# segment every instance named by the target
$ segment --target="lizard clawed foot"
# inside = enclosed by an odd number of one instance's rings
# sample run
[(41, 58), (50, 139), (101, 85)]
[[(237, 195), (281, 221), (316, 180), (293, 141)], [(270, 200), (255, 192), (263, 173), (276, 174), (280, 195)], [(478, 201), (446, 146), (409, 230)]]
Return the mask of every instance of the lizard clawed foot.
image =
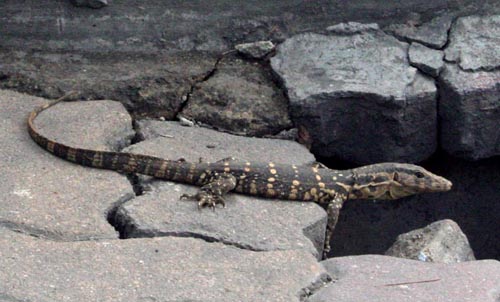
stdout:
[(224, 174), (216, 176), (213, 180), (201, 187), (197, 193), (193, 195), (184, 194), (180, 196), (180, 199), (187, 199), (194, 200), (198, 201), (198, 208), (200, 209), (203, 207), (207, 206), (215, 210), (216, 205), (220, 204), (225, 208), (225, 202), (224, 195), (228, 192), (234, 189), (236, 185), (236, 180), (234, 176), (229, 174)]
[(207, 206), (213, 209), (214, 211), (217, 204), (221, 204), (224, 209), (225, 205), (225, 201), (223, 197), (221, 196), (214, 195), (204, 191), (197, 192), (199, 193), (193, 195), (183, 194), (180, 197), (180, 199), (193, 200), (198, 201), (198, 209), (200, 209)]

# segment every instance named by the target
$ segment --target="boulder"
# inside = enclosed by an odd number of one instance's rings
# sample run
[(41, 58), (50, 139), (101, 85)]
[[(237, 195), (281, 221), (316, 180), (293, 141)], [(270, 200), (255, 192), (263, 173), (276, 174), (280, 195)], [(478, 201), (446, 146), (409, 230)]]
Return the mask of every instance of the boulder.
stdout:
[(442, 51), (429, 48), (417, 42), (413, 42), (409, 49), (409, 60), (411, 65), (419, 69), (420, 71), (433, 77), (437, 77), (445, 65), (443, 59), (445, 54)]
[(500, 33), (500, 15), (493, 15), (491, 16), (471, 16), (459, 18), (454, 24), (450, 32), (449, 43), (445, 51), (445, 59), (449, 62), (456, 62), (462, 70), (472, 71), (477, 70), (492, 70), (497, 69), (500, 65), (499, 45)]
[(386, 251), (385, 255), (422, 261), (427, 262), (432, 262), (451, 263), (475, 260), (474, 254), (470, 246), (467, 238), (458, 225), (453, 220), (442, 220), (433, 223), (423, 228), (399, 235), (394, 244)]
[(498, 97), (500, 93), (500, 71), (482, 71), (468, 72), (463, 70), (455, 64), (446, 64), (444, 69), (439, 78), (440, 95), (439, 112), (441, 119), (441, 143), (444, 150), (455, 156), (471, 160), (476, 160), (491, 157), (500, 154), (500, 102)]
[(324, 35), (309, 33), (294, 36), (278, 46), (276, 56), (271, 59), (271, 65), (282, 81), (290, 100), (290, 110), (293, 121), (304, 132), (302, 136), (311, 138), (312, 150), (317, 155), (336, 158), (361, 164), (388, 161), (418, 162), (427, 158), (436, 150), (437, 141), (436, 88), (432, 80), (424, 76), (409, 64), (407, 56), (408, 45), (384, 33), (371, 29), (363, 33), (356, 32), (350, 35)]
[(282, 91), (273, 83), (270, 71), (259, 63), (251, 63), (238, 59), (224, 58), (218, 65), (213, 76), (195, 85), (194, 89), (181, 113), (185, 117), (220, 130), (237, 134), (252, 136), (260, 136), (278, 133), (292, 126), (288, 113), (288, 103)]
[(454, 18), (451, 14), (442, 13), (428, 22), (421, 24), (415, 24), (415, 22), (410, 22), (403, 24), (392, 24), (383, 29), (404, 41), (414, 42), (418, 42), (431, 48), (440, 49), (444, 47), (448, 40), (448, 32)]

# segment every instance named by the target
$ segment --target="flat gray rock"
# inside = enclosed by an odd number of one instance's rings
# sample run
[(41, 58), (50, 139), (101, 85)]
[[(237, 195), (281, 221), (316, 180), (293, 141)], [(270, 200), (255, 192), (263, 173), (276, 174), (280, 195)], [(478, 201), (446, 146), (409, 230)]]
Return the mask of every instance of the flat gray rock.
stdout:
[(274, 50), (275, 46), (271, 41), (256, 41), (258, 42), (244, 43), (235, 45), (235, 49), (241, 54), (249, 58), (256, 59), (262, 59)]
[(226, 198), (226, 208), (217, 208), (213, 211), (207, 208), (199, 210), (195, 201), (182, 201), (178, 198), (183, 194), (195, 194), (199, 188), (167, 182), (158, 181), (153, 184), (146, 193), (123, 205), (118, 209), (115, 219), (121, 232), (122, 237), (129, 238), (167, 236), (190, 237), (201, 238), (211, 242), (222, 242), (226, 244), (249, 250), (259, 251), (303, 249), (320, 259), (322, 254), (326, 227), (326, 213), (322, 208), (313, 203), (281, 201), (248, 197), (243, 195), (229, 194)]
[(440, 49), (444, 47), (448, 38), (448, 32), (454, 18), (452, 15), (444, 13), (423, 24), (415, 24), (411, 23), (407, 24), (393, 24), (383, 29), (402, 40), (413, 42), (418, 42), (431, 48)]
[(292, 126), (288, 112), (288, 103), (281, 89), (273, 82), (270, 70), (257, 62), (250, 63), (239, 59), (225, 58), (218, 64), (214, 75), (205, 81), (198, 83), (191, 94), (186, 105), (180, 115), (220, 130), (232, 133), (251, 136), (259, 136), (275, 134)]
[(417, 68), (421, 71), (433, 77), (437, 77), (445, 65), (443, 59), (445, 54), (442, 51), (429, 48), (417, 42), (413, 42), (409, 49), (409, 60), (411, 65)]
[(422, 302), (447, 302), (451, 301), (470, 302), (497, 302), (500, 294), (500, 262), (493, 260), (474, 261), (454, 264), (426, 263), (416, 261), (385, 256), (371, 255), (334, 258), (322, 262), (327, 270), (336, 281), (329, 284), (307, 300), (309, 302), (409, 302), (417, 301)]
[(500, 70), (488, 71), (465, 72), (453, 64), (446, 64), (444, 69), (439, 78), (440, 96), (440, 107), (439, 114), (441, 118), (441, 143), (444, 150), (452, 155), (471, 160), (486, 158), (500, 154), (500, 103), (498, 97), (500, 93)]
[(492, 70), (500, 67), (500, 15), (494, 15), (490, 16), (471, 16), (459, 18), (454, 24), (450, 32), (450, 41), (445, 51), (445, 59), (450, 62), (455, 62), (464, 70)]
[(238, 159), (264, 162), (271, 161), (278, 163), (301, 165), (306, 165), (315, 163), (315, 157), (303, 146), (293, 141), (262, 138), (252, 138), (228, 134), (200, 127), (184, 127), (175, 122), (150, 120), (138, 120), (136, 130), (138, 134), (144, 141), (129, 147), (130, 151), (136, 152), (143, 151), (147, 154), (169, 159), (176, 159), (183, 158), (189, 161), (197, 162), (201, 156), (203, 161), (212, 162), (233, 156)]
[(396, 161), (415, 162), (425, 159), (435, 151), (437, 130), (436, 111), (436, 88), (433, 81), (421, 75), (414, 67), (410, 66), (407, 57), (408, 45), (379, 31), (371, 30), (354, 35), (328, 36), (310, 33), (294, 36), (277, 47), (277, 55), (271, 59), (271, 65), (283, 82), (289, 96), (292, 118), (297, 126), (305, 132), (302, 136), (311, 138), (312, 150), (318, 155), (336, 158), (362, 164), (386, 161)]
[[(326, 215), (323, 209), (314, 203), (279, 201), (249, 197), (230, 193), (226, 199), (228, 203), (225, 209), (216, 209), (214, 213), (208, 209), (197, 210), (196, 202), (178, 200), (183, 193), (190, 194), (196, 192), (197, 188), (159, 180), (150, 183), (151, 178), (142, 178), (147, 193), (121, 206), (117, 212), (115, 220), (119, 226), (122, 236), (128, 237), (175, 236), (189, 236), (205, 238), (206, 240), (222, 242), (251, 250), (304, 249), (319, 258), (322, 252), (326, 222)], [(177, 123), (145, 120), (138, 122), (138, 132), (147, 140), (131, 146), (127, 150), (133, 153), (147, 154), (169, 159), (177, 159), (182, 156), (185, 160), (197, 162), (201, 156), (204, 161), (212, 162), (232, 156), (242, 160), (302, 165), (311, 164), (315, 158), (303, 146), (291, 141), (242, 137), (197, 127), (182, 127)]]
[(13, 301), (295, 301), (299, 301), (323, 284), (327, 279), (324, 268), (308, 252), (297, 250), (291, 251), (253, 252), (232, 247), (218, 243), (208, 243), (197, 239), (175, 238), (156, 238), (70, 242), (60, 242), (46, 241), (0, 229), (0, 268), (0, 300)]
[(475, 260), (474, 254), (470, 246), (467, 238), (458, 225), (453, 220), (445, 219), (433, 223), (423, 228), (399, 235), (394, 244), (386, 251), (385, 255), (390, 256), (429, 262), (451, 263), (469, 261)]
[[(200, 80), (213, 70), (216, 59), (215, 55), (186, 53), (167, 54), (163, 53), (136, 53), (132, 52), (114, 53), (106, 53), (101, 51), (85, 53), (63, 52), (27, 52), (20, 50), (12, 51), (1, 49), (0, 54), (0, 88), (11, 89), (49, 98), (57, 98), (72, 90), (78, 90), (80, 98), (92, 100), (99, 99), (108, 99), (121, 101), (134, 116), (164, 117), (172, 120), (181, 108), (194, 83)], [(80, 9), (75, 15), (91, 10)]]
[[(134, 192), (127, 178), (115, 172), (87, 168), (67, 162), (52, 155), (35, 144), (28, 135), (26, 121), (29, 112), (48, 101), (43, 99), (29, 96), (5, 90), (0, 90), (0, 119), (2, 123), (0, 130), (0, 193), (0, 222), (12, 229), (55, 240), (82, 240), (118, 237), (116, 232), (106, 219), (108, 212), (114, 205), (132, 197)], [(42, 113), (36, 120), (36, 127), (45, 135), (60, 142), (75, 146), (108, 150), (114, 149), (127, 139), (132, 129), (130, 117), (119, 103), (110, 101), (92, 102), (62, 103)]]

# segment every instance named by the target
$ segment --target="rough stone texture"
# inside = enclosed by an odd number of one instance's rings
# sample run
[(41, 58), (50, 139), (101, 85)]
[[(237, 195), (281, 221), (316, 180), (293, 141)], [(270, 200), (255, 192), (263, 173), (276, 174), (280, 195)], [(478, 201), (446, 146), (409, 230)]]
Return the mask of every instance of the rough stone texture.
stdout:
[(475, 260), (474, 254), (470, 246), (467, 238), (463, 233), (458, 225), (453, 221), (448, 219), (435, 222), (423, 228), (399, 235), (395, 243), (386, 251), (385, 255), (416, 260), (427, 262), (451, 263)]
[(98, 9), (96, 8), (101, 8), (108, 5), (108, 1), (106, 0), (71, 0), (71, 3), (76, 6), (80, 6), (92, 8)]
[(172, 159), (184, 158), (188, 161), (198, 161), (201, 156), (204, 161), (213, 162), (230, 157), (235, 157), (242, 160), (272, 161), (278, 163), (305, 165), (313, 164), (316, 158), (303, 146), (293, 141), (243, 137), (219, 132), (201, 127), (183, 127), (175, 122), (165, 122), (145, 119), (137, 121), (136, 130), (140, 138), (145, 140), (128, 148), (137, 152), (139, 147), (146, 152), (165, 158)]
[(445, 65), (443, 60), (444, 54), (442, 51), (429, 48), (419, 43), (413, 42), (409, 49), (409, 60), (411, 65), (417, 68), (421, 71), (433, 77), (437, 77)]
[[(113, 172), (87, 168), (72, 164), (56, 157), (41, 148), (32, 141), (27, 132), (26, 121), (29, 112), (47, 101), (42, 99), (0, 89), (0, 151), (0, 218), (0, 223), (18, 231), (56, 240), (82, 240), (108, 238), (116, 238), (117, 234), (105, 218), (113, 206), (133, 196), (132, 188), (126, 177)], [(36, 121), (36, 126), (42, 134), (66, 144), (83, 147), (110, 150), (122, 146), (129, 136), (131, 129), (130, 117), (119, 103), (107, 101), (97, 102), (67, 103), (60, 104), (41, 114)]]
[(327, 27), (326, 30), (328, 32), (339, 35), (349, 35), (362, 33), (371, 30), (375, 30), (375, 31), (379, 30), (379, 25), (376, 23), (370, 23), (366, 24), (357, 22), (347, 22), (345, 23), (341, 23)]
[(314, 203), (289, 202), (254, 198), (241, 195), (229, 194), (226, 198), (226, 208), (218, 208), (214, 211), (207, 209), (198, 210), (195, 201), (180, 201), (179, 197), (183, 194), (195, 194), (199, 188), (167, 182), (155, 182), (149, 189), (147, 193), (125, 204), (118, 209), (115, 219), (124, 238), (171, 236), (202, 238), (210, 242), (220, 242), (249, 250), (259, 251), (303, 249), (320, 259), (322, 255), (326, 225), (326, 214), (324, 210)]
[(484, 71), (470, 72), (465, 72), (455, 65), (447, 63), (439, 79), (440, 95), (439, 112), (441, 119), (441, 143), (444, 150), (453, 155), (467, 159), (475, 160), (500, 155), (500, 133), (499, 129), (500, 121), (500, 70), (488, 72)]
[(410, 66), (407, 59), (407, 45), (381, 32), (370, 31), (365, 33), (346, 36), (327, 36), (315, 34), (305, 34), (294, 36), (278, 46), (276, 56), (272, 58), (271, 65), (283, 81), (289, 96), (292, 119), (297, 126), (303, 127), (312, 140), (312, 149), (315, 154), (363, 164), (384, 161), (397, 161), (414, 162), (423, 160), (432, 154), (436, 147), (437, 124), (436, 103), (436, 90), (433, 81), (421, 75), (415, 68)]
[(477, 259), (483, 259), (492, 258), (500, 260), (500, 232), (498, 232), (498, 214), (500, 210), (498, 183), (500, 183), (500, 157), (473, 162), (442, 156), (423, 164), (427, 169), (452, 181), (454, 186), (450, 192), (419, 195), (392, 202), (388, 201), (373, 202), (360, 200), (350, 200), (344, 204), (331, 242), (332, 250), (330, 257), (365, 254), (382, 254), (392, 245), (399, 234), (421, 228), (437, 220), (450, 219), (456, 222), (467, 237)]
[(279, 40), (299, 32), (321, 30), (328, 26), (345, 20), (363, 22), (375, 22), (384, 25), (403, 20), (411, 13), (420, 13), (427, 18), (434, 16), (442, 9), (458, 10), (462, 14), (479, 11), (491, 12), (500, 11), (500, 6), (497, 0), (440, 0), (392, 1), (380, 5), (379, 0), (346, 1), (342, 0), (316, 0), (291, 3), (287, 1), (251, 1), (235, 3), (207, 1), (113, 1), (107, 7), (97, 10), (75, 7), (69, 1), (3, 0), (0, 4), (0, 34), (2, 45), (19, 49), (36, 48), (59, 50), (112, 51), (133, 51), (148, 52), (160, 50), (183, 51), (215, 51), (220, 52), (230, 50), (236, 44), (252, 41), (269, 40)]
[[(179, 202), (180, 195), (184, 193), (190, 194), (196, 191), (195, 187), (161, 181), (157, 181), (147, 187), (145, 195), (123, 205), (117, 212), (115, 220), (123, 237), (144, 237), (173, 235), (200, 237), (210, 241), (218, 241), (253, 250), (294, 249), (302, 248), (319, 258), (322, 254), (326, 221), (326, 213), (318, 205), (311, 203), (276, 201), (231, 194), (226, 198), (228, 203), (225, 209), (217, 209), (214, 213), (208, 209), (197, 211), (195, 202)], [(138, 125), (138, 131), (146, 140), (127, 148), (131, 152), (158, 156), (163, 158), (176, 159), (181, 156), (187, 160), (197, 162), (201, 156), (204, 161), (212, 162), (233, 156), (243, 160), (303, 165), (312, 163), (315, 159), (304, 147), (295, 142), (243, 137), (226, 134), (203, 128), (183, 127), (174, 122), (140, 121)]]
[(7, 233), (0, 228), (0, 299), (4, 301), (297, 301), (326, 281), (325, 270), (311, 255), (303, 251), (252, 252), (216, 243), (208, 243), (201, 240), (181, 238), (166, 238), (72, 242), (58, 242), (46, 241), (19, 234)]
[(202, 54), (151, 54), (115, 53), (105, 54), (69, 53), (31, 52), (19, 51), (0, 51), (0, 87), (12, 89), (44, 97), (55, 98), (60, 96), (71, 90), (78, 90), (83, 99), (109, 99), (121, 101), (133, 114), (141, 116), (146, 115), (158, 117), (174, 118), (194, 83), (202, 78), (212, 70), (216, 61), (213, 56)]
[(494, 15), (492, 16), (472, 16), (459, 18), (454, 24), (450, 32), (450, 42), (445, 51), (445, 60), (452, 62), (457, 62), (461, 69), (466, 70), (491, 70), (500, 68), (500, 15)]
[(330, 259), (323, 262), (326, 269), (337, 281), (329, 284), (306, 301), (311, 302), (411, 302), (415, 301), (424, 302), (446, 302), (450, 301), (471, 302), (497, 302), (500, 295), (500, 262), (491, 260), (469, 262), (453, 264), (425, 263), (404, 259), (384, 256), (366, 255)]
[(273, 51), (275, 47), (274, 43), (271, 42), (273, 41), (257, 41), (259, 42), (246, 43), (235, 45), (235, 49), (241, 54), (247, 57), (254, 59), (261, 59), (263, 58)]
[(211, 126), (217, 129), (233, 133), (254, 136), (262, 136), (268, 134), (275, 134), (292, 126), (289, 118), (287, 101), (283, 93), (273, 82), (269, 71), (258, 63), (249, 63), (239, 59), (223, 59), (218, 65), (215, 74), (207, 80), (199, 83), (195, 87), (186, 106), (181, 113), (183, 116)]
[(413, 42), (418, 42), (432, 48), (439, 49), (443, 48), (447, 42), (448, 36), (448, 32), (454, 18), (451, 14), (442, 14), (421, 25), (411, 22), (404, 24), (392, 24), (385, 28), (385, 30), (400, 39)]

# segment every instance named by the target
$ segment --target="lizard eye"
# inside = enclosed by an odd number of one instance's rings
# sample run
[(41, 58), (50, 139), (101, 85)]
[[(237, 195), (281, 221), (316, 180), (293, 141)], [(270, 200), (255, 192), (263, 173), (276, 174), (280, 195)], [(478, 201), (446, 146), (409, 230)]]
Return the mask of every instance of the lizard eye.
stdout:
[(421, 172), (416, 172), (415, 175), (417, 178), (423, 178), (425, 175)]

